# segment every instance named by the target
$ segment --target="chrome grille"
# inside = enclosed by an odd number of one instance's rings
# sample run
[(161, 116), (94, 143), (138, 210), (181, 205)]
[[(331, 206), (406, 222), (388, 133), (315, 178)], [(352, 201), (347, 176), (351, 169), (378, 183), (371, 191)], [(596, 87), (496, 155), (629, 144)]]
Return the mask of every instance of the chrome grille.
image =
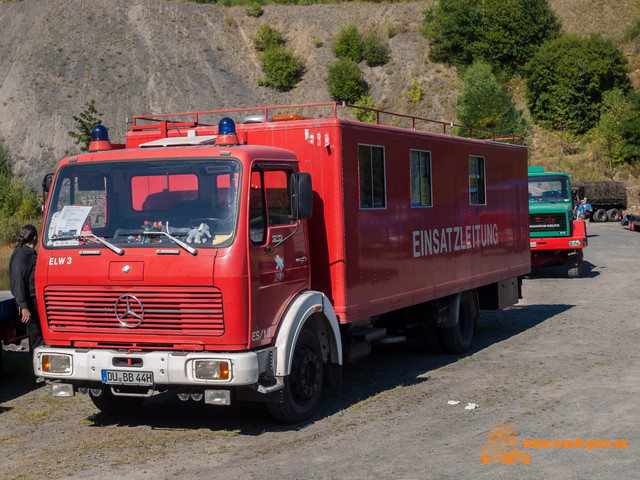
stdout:
[[(133, 287), (129, 288), (61, 286), (48, 286), (44, 293), (47, 324), (53, 332), (121, 334), (136, 335), (179, 335), (202, 336), (220, 336), (224, 334), (224, 321), (222, 297), (220, 289), (208, 287)], [(136, 328), (128, 328), (120, 323), (116, 315), (116, 304), (121, 295), (132, 295), (140, 301), (144, 310), (144, 319)], [(122, 315), (122, 306), (118, 312)]]

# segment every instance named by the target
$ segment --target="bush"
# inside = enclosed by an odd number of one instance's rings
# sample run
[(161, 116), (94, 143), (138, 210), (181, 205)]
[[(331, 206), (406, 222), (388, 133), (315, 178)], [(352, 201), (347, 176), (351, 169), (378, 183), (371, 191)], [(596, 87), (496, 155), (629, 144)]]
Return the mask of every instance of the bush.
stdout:
[(369, 66), (375, 66), (387, 64), (389, 57), (389, 48), (386, 42), (383, 42), (379, 35), (375, 32), (371, 31), (364, 37), (363, 48), (363, 58)]
[(523, 66), (540, 45), (546, 40), (556, 38), (559, 34), (561, 25), (546, 0), (444, 0), (440, 0), (437, 5), (424, 11), (425, 16), (421, 33), (430, 40), (430, 50), (429, 57), (432, 61), (448, 63), (463, 68), (470, 66), (475, 59), (483, 59), (491, 64), (494, 71), (506, 76), (521, 72)]
[(361, 62), (363, 58), (364, 46), (364, 41), (355, 23), (349, 23), (341, 28), (335, 41), (332, 47), (333, 52), (339, 59), (349, 59), (356, 63)]
[(293, 51), (282, 46), (275, 46), (268, 49), (262, 56), (262, 69), (267, 78), (259, 80), (259, 85), (273, 88), (282, 91), (288, 91), (295, 87), (300, 80), (304, 71), (304, 65), (301, 59), (293, 54)]
[(359, 100), (367, 91), (368, 87), (363, 77), (362, 69), (352, 60), (344, 58), (340, 58), (333, 64), (329, 66), (328, 73), (328, 86), (329, 92), (333, 99), (337, 101), (343, 101), (352, 104)]
[(603, 93), (614, 88), (628, 89), (629, 85), (627, 77), (627, 59), (611, 40), (606, 40), (597, 34), (585, 39), (571, 34), (545, 43), (525, 66), (524, 73), (527, 89), (526, 93), (528, 106), (532, 114), (544, 127), (564, 129), (576, 133), (584, 133), (596, 125), (601, 107)]
[(256, 37), (253, 39), (255, 48), (259, 51), (266, 51), (273, 47), (284, 45), (284, 41), (282, 33), (277, 29), (271, 27), (269, 23), (264, 23), (259, 28)]
[(263, 12), (263, 10), (262, 6), (258, 3), (253, 3), (245, 9), (248, 16), (257, 17), (255, 18), (262, 16)]

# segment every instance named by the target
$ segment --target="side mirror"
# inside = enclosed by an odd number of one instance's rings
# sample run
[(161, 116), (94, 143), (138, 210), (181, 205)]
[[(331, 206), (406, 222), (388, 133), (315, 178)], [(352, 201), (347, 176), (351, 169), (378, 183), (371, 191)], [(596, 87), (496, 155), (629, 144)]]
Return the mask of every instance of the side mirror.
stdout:
[(49, 173), (48, 175), (47, 173), (43, 179), (42, 184), (43, 191), (44, 193), (48, 193), (50, 191), (52, 183), (53, 178), (53, 174)]
[(292, 175), (292, 203), (294, 211), (293, 214), (298, 220), (303, 219), (307, 219), (312, 216), (313, 204), (313, 196), (311, 175), (309, 173), (299, 172)]
[(578, 189), (578, 195), (579, 199), (581, 199), (585, 197), (585, 188), (584, 186), (580, 186)]
[(42, 182), (42, 194), (41, 209), (43, 213), (45, 209), (46, 200), (51, 189), (53, 178), (53, 174), (50, 173), (45, 175)]

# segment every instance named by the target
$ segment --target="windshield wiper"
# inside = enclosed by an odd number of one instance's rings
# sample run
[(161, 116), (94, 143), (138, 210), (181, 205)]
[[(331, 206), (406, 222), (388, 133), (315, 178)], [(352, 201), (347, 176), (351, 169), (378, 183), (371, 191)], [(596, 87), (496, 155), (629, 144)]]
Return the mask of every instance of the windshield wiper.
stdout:
[(97, 236), (92, 233), (85, 233), (66, 236), (61, 236), (52, 238), (49, 240), (56, 242), (56, 241), (79, 240), (88, 238), (92, 238), (97, 240), (104, 245), (114, 252), (119, 255), (123, 255), (125, 252), (124, 250), (114, 245), (107, 241), (103, 238)]
[(166, 232), (160, 231), (156, 231), (150, 230), (152, 231), (146, 231), (142, 232), (142, 235), (155, 236), (165, 236), (172, 240), (178, 245), (194, 256), (198, 254), (198, 251), (192, 247), (173, 236)]

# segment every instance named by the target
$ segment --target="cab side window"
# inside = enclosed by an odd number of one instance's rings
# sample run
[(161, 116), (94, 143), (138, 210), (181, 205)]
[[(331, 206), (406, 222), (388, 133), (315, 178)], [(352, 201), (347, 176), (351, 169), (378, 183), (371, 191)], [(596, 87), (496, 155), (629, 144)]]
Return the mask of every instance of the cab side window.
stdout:
[(296, 223), (292, 210), (291, 199), (291, 171), (286, 169), (263, 169), (257, 168), (252, 171), (251, 180), (249, 205), (250, 213), (250, 225), (249, 225), (251, 240), (256, 246), (266, 242), (267, 228), (272, 227), (292, 225)]
[(257, 245), (265, 243), (266, 235), (266, 214), (263, 184), (263, 172), (259, 170), (253, 170), (251, 174), (251, 178), (249, 204), (249, 225), (250, 237), (253, 244)]

